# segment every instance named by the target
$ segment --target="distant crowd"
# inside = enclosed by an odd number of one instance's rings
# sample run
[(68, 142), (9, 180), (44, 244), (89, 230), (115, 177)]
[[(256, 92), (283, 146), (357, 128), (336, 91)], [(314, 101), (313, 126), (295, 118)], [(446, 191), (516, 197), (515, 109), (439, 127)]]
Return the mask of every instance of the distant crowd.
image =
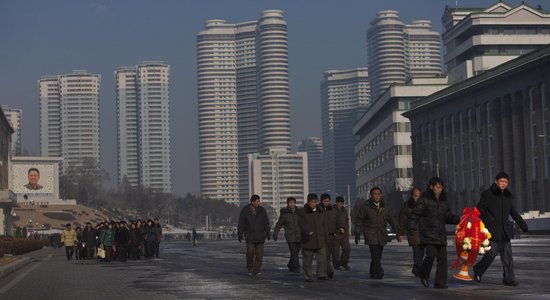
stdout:
[(88, 222), (84, 228), (78, 227), (74, 230), (69, 222), (60, 235), (60, 242), (65, 248), (67, 261), (74, 259), (81, 260), (99, 258), (106, 262), (113, 260), (126, 261), (127, 259), (134, 260), (138, 260), (142, 258), (159, 258), (159, 246), (162, 239), (162, 227), (157, 217), (153, 220), (150, 219), (146, 221), (139, 220), (103, 222), (98, 224), (94, 227)]

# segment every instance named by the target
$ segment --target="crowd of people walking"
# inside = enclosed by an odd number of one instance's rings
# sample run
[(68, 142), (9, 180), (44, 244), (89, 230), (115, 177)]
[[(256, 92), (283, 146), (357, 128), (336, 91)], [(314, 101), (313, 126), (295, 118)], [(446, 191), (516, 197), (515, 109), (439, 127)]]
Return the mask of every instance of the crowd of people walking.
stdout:
[(61, 234), (61, 243), (65, 247), (66, 257), (68, 261), (74, 259), (78, 260), (93, 259), (99, 258), (107, 263), (113, 260), (126, 261), (127, 259), (134, 260), (138, 260), (142, 258), (159, 258), (160, 250), (159, 246), (162, 239), (162, 227), (157, 217), (153, 220), (150, 219), (146, 221), (139, 220), (123, 221), (103, 222), (93, 226), (88, 222), (84, 228), (78, 227), (74, 230), (69, 222)]
[[(309, 193), (304, 207), (296, 207), (296, 198), (290, 197), (286, 200), (287, 206), (280, 211), (280, 216), (271, 235), (270, 228), (270, 221), (266, 210), (262, 207), (259, 195), (253, 195), (250, 200), (250, 204), (242, 208), (239, 219), (237, 235), (239, 242), (246, 241), (246, 268), (250, 276), (260, 276), (264, 250), (264, 242), (272, 238), (277, 241), (279, 233), (284, 228), (284, 235), (291, 255), (287, 265), (289, 272), (298, 273), (302, 271), (306, 282), (312, 282), (315, 276), (319, 280), (333, 279), (335, 270), (350, 270), (349, 262), (350, 250), (349, 238), (351, 230), (343, 197), (337, 197), (333, 205), (329, 194), (322, 194), (319, 201), (317, 194)], [(362, 236), (370, 252), (370, 278), (380, 280), (386, 275), (382, 266), (382, 253), (388, 241), (388, 223), (397, 234), (399, 242), (406, 238), (412, 249), (411, 271), (424, 287), (429, 287), (432, 266), (436, 261), (436, 269), (433, 288), (447, 288), (448, 273), (447, 260), (447, 235), (446, 224), (458, 224), (461, 218), (451, 212), (444, 189), (444, 183), (439, 177), (430, 178), (427, 189), (423, 191), (418, 188), (412, 189), (410, 197), (402, 206), (397, 217), (383, 199), (382, 189), (374, 186), (369, 192), (369, 199), (357, 203), (354, 210), (353, 227), (355, 243), (359, 244)], [(489, 231), (494, 233), (490, 241), (492, 247), (474, 267), (474, 280), (481, 283), (481, 278), (496, 256), (500, 254), (503, 265), (503, 285), (515, 286), (519, 283), (514, 279), (512, 254), (510, 240), (513, 235), (513, 226), (509, 219), (510, 215), (525, 233), (528, 229), (527, 225), (512, 205), (512, 194), (508, 188), (509, 176), (502, 172), (496, 176), (495, 181), (488, 190), (483, 192), (477, 207), (481, 213), (480, 217), (485, 223)], [(313, 259), (316, 259), (316, 275), (312, 270)], [(302, 254), (302, 268), (300, 268), (300, 250)]]

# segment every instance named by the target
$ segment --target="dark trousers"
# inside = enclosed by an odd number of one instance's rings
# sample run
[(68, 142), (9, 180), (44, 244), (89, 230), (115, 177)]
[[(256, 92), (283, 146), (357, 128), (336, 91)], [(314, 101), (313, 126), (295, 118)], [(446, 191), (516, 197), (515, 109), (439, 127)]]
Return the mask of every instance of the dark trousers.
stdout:
[(447, 256), (446, 245), (438, 245), (426, 244), (425, 247), (426, 255), (422, 263), (419, 277), (425, 279), (429, 279), (430, 273), (435, 259), (437, 258), (437, 265), (435, 278), (434, 285), (436, 287), (442, 287), (446, 285), (447, 281)]
[(263, 259), (264, 251), (264, 243), (257, 243), (247, 242), (246, 257), (246, 267), (249, 273), (256, 274), (260, 273), (260, 271)]
[(88, 259), (90, 259), (94, 258), (95, 248), (95, 244), (91, 243), (87, 243), (85, 247), (86, 249), (86, 255)]
[(511, 245), (510, 240), (504, 241), (491, 241), (490, 245), (491, 249), (489, 252), (485, 253), (481, 260), (474, 266), (474, 272), (479, 275), (482, 276), (492, 263), (497, 255), (500, 254), (500, 256), (503, 268), (503, 282), (508, 283), (514, 281), (513, 261)]
[(369, 245), (370, 252), (371, 256), (370, 271), (370, 277), (374, 279), (380, 279), (384, 276), (384, 271), (381, 264), (381, 260), (383, 249), (384, 246), (377, 244), (375, 245)]
[(289, 248), (290, 254), (290, 259), (287, 265), (290, 272), (294, 272), (298, 273), (300, 272), (300, 268), (299, 253), (301, 249), (301, 243), (299, 242), (287, 242)]
[(326, 247), (326, 260), (327, 276), (332, 277), (334, 273), (334, 271), (331, 261), (332, 263), (333, 255), (333, 250), (336, 246), (336, 240), (334, 234), (330, 234), (328, 239)]
[(146, 246), (145, 253), (145, 257), (149, 258), (154, 257), (155, 253), (155, 241), (147, 241), (145, 242)]
[(117, 258), (121, 261), (126, 261), (127, 257), (128, 248), (126, 244), (117, 244), (116, 247)]
[(104, 244), (105, 256), (105, 261), (110, 262), (111, 260), (112, 249), (112, 245), (107, 246), (105, 245)]
[(425, 252), (425, 249), (424, 245), (420, 244), (421, 245), (413, 245), (411, 246), (413, 251), (413, 266), (412, 273), (416, 275), (414, 276), (419, 276), (421, 267), (423, 260)]
[(326, 270), (327, 272), (326, 264), (330, 263), (326, 259), (326, 251), (328, 250), (324, 247), (320, 249), (302, 249), (303, 262), (303, 266), (304, 276), (305, 280), (311, 280), (313, 275), (312, 271), (313, 257), (315, 256), (317, 263), (317, 277), (326, 279), (327, 275)]
[(138, 259), (140, 259), (140, 256), (139, 245), (138, 245), (134, 243), (129, 245), (129, 258), (133, 260)]
[(74, 252), (75, 246), (65, 246), (67, 260), (73, 259), (72, 258)]
[(159, 253), (160, 241), (156, 241), (155, 244), (155, 254), (156, 258), (159, 258)]
[[(333, 261), (332, 261), (334, 268), (339, 268), (337, 267), (344, 266), (344, 267), (348, 266), (350, 253), (350, 249), (349, 236), (346, 235), (344, 238), (337, 238), (334, 245), (332, 253), (332, 257)], [(340, 249), (342, 249), (342, 251), (340, 254)]]

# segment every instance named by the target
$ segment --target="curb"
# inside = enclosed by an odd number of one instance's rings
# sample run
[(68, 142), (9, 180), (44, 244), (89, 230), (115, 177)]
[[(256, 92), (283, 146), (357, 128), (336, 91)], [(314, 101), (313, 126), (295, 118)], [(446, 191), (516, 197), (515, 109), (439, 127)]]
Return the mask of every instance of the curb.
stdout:
[(1, 279), (16, 271), (26, 265), (30, 262), (30, 258), (26, 257), (21, 257), (21, 258), (5, 266), (1, 267), (0, 268), (0, 279)]

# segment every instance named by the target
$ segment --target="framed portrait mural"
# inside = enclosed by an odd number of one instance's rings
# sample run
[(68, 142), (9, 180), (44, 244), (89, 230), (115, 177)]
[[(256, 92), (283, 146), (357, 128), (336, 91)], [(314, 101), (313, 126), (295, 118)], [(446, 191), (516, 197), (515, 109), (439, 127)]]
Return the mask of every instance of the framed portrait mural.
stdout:
[(30, 164), (20, 163), (12, 165), (13, 178), (12, 189), (15, 194), (54, 194), (55, 190), (55, 183), (54, 164)]

